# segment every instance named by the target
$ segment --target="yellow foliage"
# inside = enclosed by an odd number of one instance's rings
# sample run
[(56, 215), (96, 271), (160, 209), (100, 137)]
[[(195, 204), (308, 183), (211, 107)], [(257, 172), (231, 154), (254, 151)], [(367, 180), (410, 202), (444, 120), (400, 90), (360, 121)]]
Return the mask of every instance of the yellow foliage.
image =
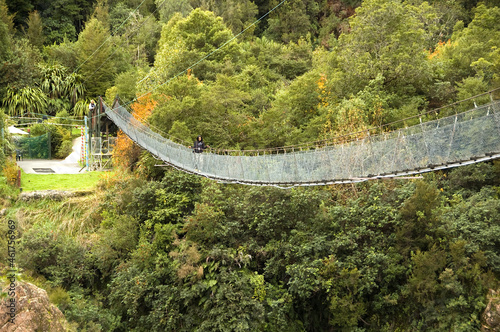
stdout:
[(7, 159), (7, 160), (3, 169), (3, 173), (6, 178), (8, 184), (13, 185), (15, 185), (17, 181), (18, 177), (18, 166), (11, 158)]

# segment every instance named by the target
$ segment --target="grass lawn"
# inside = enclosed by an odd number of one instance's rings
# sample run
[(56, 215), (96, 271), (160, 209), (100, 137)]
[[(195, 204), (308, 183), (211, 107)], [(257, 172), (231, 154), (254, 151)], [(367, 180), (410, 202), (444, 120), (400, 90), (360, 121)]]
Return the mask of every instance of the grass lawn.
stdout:
[(92, 189), (99, 180), (101, 175), (107, 172), (90, 172), (78, 174), (27, 174), (22, 171), (21, 180), (21, 186), (24, 191), (47, 190), (53, 189), (54, 190), (87, 190)]

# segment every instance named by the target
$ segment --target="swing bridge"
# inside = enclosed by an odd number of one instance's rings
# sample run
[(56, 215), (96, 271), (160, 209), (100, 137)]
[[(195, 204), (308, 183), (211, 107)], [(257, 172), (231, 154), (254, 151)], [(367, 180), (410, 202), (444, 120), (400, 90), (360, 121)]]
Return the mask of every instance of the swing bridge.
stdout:
[[(493, 91), (469, 99), (386, 125), (355, 133), (307, 145), (260, 150), (227, 150), (193, 153), (191, 149), (164, 137), (133, 117), (126, 109), (117, 102), (110, 108), (104, 105), (105, 114), (131, 139), (167, 165), (186, 172), (202, 176), (222, 182), (252, 185), (285, 187), (323, 185), (360, 182), (372, 179), (395, 178), (471, 164), (500, 158), (500, 100), (494, 100)], [(477, 106), (476, 101), (486, 99), (487, 103)]]

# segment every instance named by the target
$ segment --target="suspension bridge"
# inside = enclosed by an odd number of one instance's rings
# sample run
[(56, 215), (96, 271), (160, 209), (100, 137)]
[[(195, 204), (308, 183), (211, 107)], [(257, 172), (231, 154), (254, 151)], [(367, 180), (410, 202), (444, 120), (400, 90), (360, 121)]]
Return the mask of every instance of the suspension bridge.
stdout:
[[(399, 126), (407, 122), (417, 123), (410, 126), (388, 131), (386, 127), (379, 127), (353, 135), (358, 139), (348, 139), (348, 135), (340, 139), (318, 142), (313, 146), (298, 146), (271, 150), (233, 151), (194, 153), (187, 147), (164, 137), (136, 119), (122, 106), (117, 103), (111, 108), (104, 105), (106, 115), (132, 140), (168, 165), (189, 173), (195, 174), (223, 182), (253, 185), (286, 187), (322, 185), (359, 182), (374, 179), (410, 176), (426, 172), (455, 167), (500, 158), (500, 100), (493, 100), (491, 92), (489, 103), (477, 107), (474, 102), (470, 109), (442, 117), (442, 108), (400, 121)], [(472, 99), (467, 100), (471, 105)]]

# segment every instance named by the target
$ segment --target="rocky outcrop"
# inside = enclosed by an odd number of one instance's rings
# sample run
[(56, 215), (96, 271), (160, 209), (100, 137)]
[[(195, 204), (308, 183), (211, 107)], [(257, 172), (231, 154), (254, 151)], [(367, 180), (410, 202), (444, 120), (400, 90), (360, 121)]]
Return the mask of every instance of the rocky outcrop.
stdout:
[[(24, 282), (16, 282), (14, 290), (15, 295), (13, 297), (7, 296), (0, 301), (0, 331), (5, 332), (15, 332), (48, 331), (52, 332), (69, 331), (69, 325), (61, 311), (55, 305), (51, 304), (46, 291), (32, 284)], [(9, 285), (2, 291), (9, 294)]]
[(72, 191), (50, 190), (45, 190), (41, 191), (22, 192), (19, 196), (19, 200), (26, 201), (41, 199), (49, 199), (53, 200), (58, 201), (71, 197), (78, 197), (87, 195), (92, 193), (88, 191)]
[(500, 331), (500, 296), (499, 292), (492, 289), (490, 289), (488, 295), (488, 303), (485, 311), (482, 318), (482, 326), (481, 331), (486, 332), (495, 332)]

